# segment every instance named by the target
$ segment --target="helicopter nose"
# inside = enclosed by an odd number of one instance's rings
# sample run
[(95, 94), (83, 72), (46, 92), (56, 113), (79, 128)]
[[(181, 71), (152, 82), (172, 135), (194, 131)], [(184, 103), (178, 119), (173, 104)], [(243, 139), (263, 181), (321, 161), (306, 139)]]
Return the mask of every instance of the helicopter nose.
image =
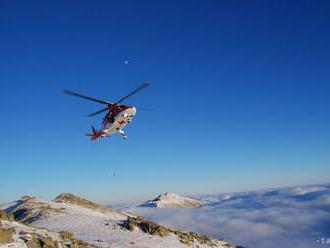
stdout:
[(131, 107), (131, 114), (134, 115), (136, 114), (136, 108), (135, 107)]

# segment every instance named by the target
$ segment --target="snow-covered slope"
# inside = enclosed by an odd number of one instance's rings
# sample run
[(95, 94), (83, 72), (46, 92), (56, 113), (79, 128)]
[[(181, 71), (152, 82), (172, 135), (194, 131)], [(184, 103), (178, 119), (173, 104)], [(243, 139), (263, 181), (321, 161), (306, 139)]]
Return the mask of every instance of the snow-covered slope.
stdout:
[(62, 231), (67, 231), (73, 234), (74, 238), (98, 247), (137, 247), (163, 248), (179, 247), (186, 248), (187, 246), (194, 247), (234, 247), (226, 242), (209, 238), (208, 236), (190, 232), (184, 232), (162, 226), (150, 221), (146, 221), (139, 217), (117, 211), (113, 209), (102, 206), (71, 194), (66, 193), (59, 196), (53, 201), (46, 201), (31, 197), (24, 197), (20, 200), (4, 206), (6, 211), (13, 213), (15, 220), (25, 223), (28, 223), (34, 227), (45, 228), (51, 232), (58, 233)]
[(0, 247), (5, 248), (24, 248), (32, 245), (39, 241), (36, 237), (40, 238), (40, 243), (41, 242), (51, 244), (49, 243), (53, 243), (55, 248), (56, 244), (61, 248), (66, 246), (63, 241), (58, 233), (52, 232), (47, 230), (29, 226), (20, 223), (7, 221), (3, 220), (0, 220)]
[(166, 208), (191, 208), (200, 207), (202, 204), (198, 201), (194, 199), (178, 195), (178, 194), (168, 192), (158, 196), (158, 197), (142, 205), (145, 206), (151, 207)]

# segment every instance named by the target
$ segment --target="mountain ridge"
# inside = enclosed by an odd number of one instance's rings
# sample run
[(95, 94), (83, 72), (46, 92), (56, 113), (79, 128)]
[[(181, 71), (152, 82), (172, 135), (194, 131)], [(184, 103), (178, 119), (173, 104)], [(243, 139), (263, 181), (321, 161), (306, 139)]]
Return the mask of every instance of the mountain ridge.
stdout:
[[(108, 208), (78, 196), (68, 193), (62, 193), (53, 200), (49, 201), (42, 200), (35, 197), (25, 196), (21, 199), (10, 204), (0, 206), (5, 210), (7, 217), (12, 215), (15, 221), (3, 220), (0, 222), (6, 226), (6, 228), (0, 228), (2, 231), (14, 228), (15, 230), (12, 235), (13, 247), (23, 247), (27, 244), (18, 240), (28, 240), (25, 235), (19, 234), (19, 230), (23, 230), (27, 233), (33, 233), (33, 230), (25, 230), (21, 225), (34, 228), (36, 233), (42, 233), (42, 229), (49, 232), (48, 236), (53, 236), (53, 244), (57, 242), (59, 248), (63, 242), (61, 238), (63, 233), (70, 234), (65, 236), (69, 236), (69, 247), (137, 247), (141, 248), (194, 247), (206, 248), (209, 247), (236, 247), (225, 241), (213, 239), (201, 234), (181, 231), (163, 226), (151, 221), (145, 220), (141, 217)], [(39, 244), (39, 247), (45, 247), (43, 241), (45, 237), (38, 234), (34, 242)], [(81, 246), (75, 246), (78, 242)]]
[(140, 205), (146, 207), (169, 208), (197, 208), (202, 206), (201, 202), (195, 199), (183, 196), (180, 195), (172, 192), (167, 192), (157, 196), (157, 197), (152, 200), (146, 202), (146, 203)]

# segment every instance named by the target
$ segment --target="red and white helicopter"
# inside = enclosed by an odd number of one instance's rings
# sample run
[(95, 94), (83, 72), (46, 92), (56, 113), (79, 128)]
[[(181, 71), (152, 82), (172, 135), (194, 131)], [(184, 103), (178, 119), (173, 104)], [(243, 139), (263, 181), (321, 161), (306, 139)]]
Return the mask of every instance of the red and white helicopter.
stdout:
[[(100, 130), (96, 130), (93, 125), (92, 128), (93, 134), (85, 134), (86, 136), (90, 136), (92, 140), (96, 141), (99, 138), (103, 138), (110, 137), (112, 134), (117, 133), (121, 134), (122, 138), (126, 139), (127, 137), (123, 129), (127, 124), (131, 122), (136, 113), (136, 107), (134, 106), (122, 105), (121, 103), (128, 98), (133, 95), (142, 90), (151, 84), (145, 82), (127, 95), (123, 97), (115, 103), (112, 103), (87, 96), (68, 90), (63, 90), (62, 92), (67, 94), (85, 99), (107, 105), (108, 106), (98, 111), (92, 113), (86, 116), (90, 117), (95, 116), (103, 112), (107, 111), (107, 113), (103, 119), (103, 126)], [(141, 108), (139, 109), (145, 110), (149, 110), (151, 109)]]

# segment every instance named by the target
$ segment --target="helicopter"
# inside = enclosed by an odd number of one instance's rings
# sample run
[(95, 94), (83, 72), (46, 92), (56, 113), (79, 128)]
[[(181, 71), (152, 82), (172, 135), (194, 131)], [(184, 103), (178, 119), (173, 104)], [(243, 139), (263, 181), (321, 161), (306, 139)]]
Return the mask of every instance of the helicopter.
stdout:
[[(125, 96), (119, 100), (113, 103), (80, 94), (63, 88), (62, 92), (66, 94), (102, 104), (106, 105), (106, 107), (102, 109), (87, 115), (88, 117), (92, 117), (104, 112), (107, 112), (103, 120), (102, 124), (102, 128), (98, 130), (92, 125), (92, 133), (85, 134), (85, 136), (89, 136), (91, 140), (95, 141), (100, 138), (104, 138), (111, 137), (114, 133), (119, 133), (124, 140), (128, 137), (123, 130), (125, 126), (131, 122), (133, 118), (136, 114), (137, 108), (134, 106), (120, 104), (128, 98), (149, 86), (150, 86), (150, 82), (145, 82)], [(142, 108), (138, 109), (145, 110), (151, 110), (153, 109)]]

